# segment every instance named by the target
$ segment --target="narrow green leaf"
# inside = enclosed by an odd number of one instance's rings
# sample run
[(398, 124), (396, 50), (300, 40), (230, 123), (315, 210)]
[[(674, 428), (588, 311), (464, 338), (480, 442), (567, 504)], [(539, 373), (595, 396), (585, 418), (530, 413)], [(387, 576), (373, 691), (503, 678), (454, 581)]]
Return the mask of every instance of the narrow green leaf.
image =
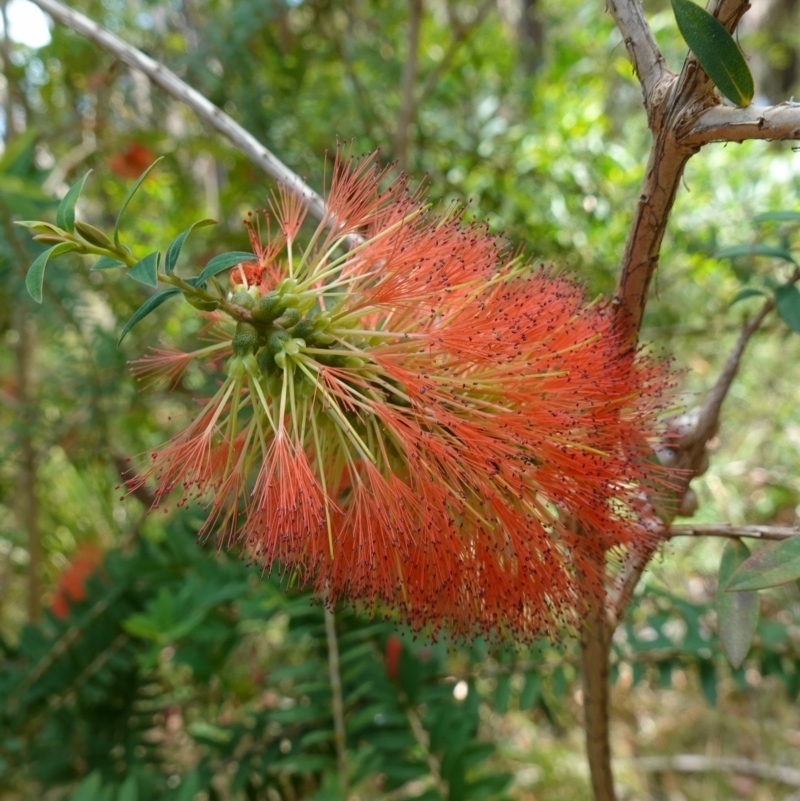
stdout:
[(765, 296), (766, 293), (762, 290), (750, 287), (742, 289), (738, 292), (730, 304), (731, 307), (740, 301), (755, 296)]
[(117, 795), (115, 801), (139, 801), (138, 783), (135, 774), (130, 773), (120, 787)]
[(66, 233), (52, 224), (44, 221), (14, 221), (13, 224), (27, 229), (31, 229), (41, 233), (51, 233), (57, 235), (62, 236)]
[(727, 592), (726, 587), (737, 568), (749, 558), (751, 551), (738, 539), (729, 542), (724, 549), (719, 568), (716, 602), (720, 638), (726, 654), (732, 666), (737, 669), (743, 662), (750, 648), (758, 624), (759, 612), (758, 595), (753, 592)]
[(42, 302), (42, 294), (45, 269), (49, 259), (70, 251), (77, 249), (77, 245), (70, 242), (62, 242), (41, 253), (34, 261), (28, 270), (26, 277), (26, 287), (29, 293), (34, 300), (40, 303)]
[(779, 314), (786, 324), (796, 332), (800, 333), (800, 290), (794, 285), (784, 285), (777, 287), (774, 291), (776, 303)]
[(147, 176), (153, 169), (164, 157), (159, 157), (148, 167), (136, 181), (127, 194), (118, 213), (113, 232), (113, 238), (115, 245), (119, 246), (119, 228), (122, 216), (127, 206)]
[(691, 0), (672, 0), (672, 8), (681, 34), (707, 74), (722, 94), (738, 106), (748, 106), (752, 101), (754, 94), (753, 78), (743, 55), (732, 36), (714, 16)]
[(230, 252), (217, 255), (208, 262), (196, 280), (196, 285), (201, 286), (210, 278), (227, 269), (235, 265), (245, 261), (252, 261), (256, 258), (253, 253), (243, 252)]
[(766, 212), (756, 215), (751, 219), (754, 223), (758, 224), (766, 222), (795, 222), (800, 223), (800, 211), (782, 210), (777, 211)]
[(126, 264), (120, 260), (105, 256), (101, 256), (95, 264), (91, 266), (90, 271), (96, 271), (120, 268), (126, 267)]
[(783, 584), (800, 578), (800, 537), (791, 537), (784, 540), (767, 544), (752, 555), (736, 570), (726, 588), (728, 592), (758, 590)]
[(182, 248), (187, 238), (194, 229), (216, 224), (216, 221), (206, 218), (194, 223), (174, 239), (167, 250), (165, 260), (165, 273), (170, 276), (173, 272)]
[(728, 258), (762, 256), (781, 259), (796, 265), (795, 260), (791, 253), (785, 249), (758, 243), (746, 244), (728, 247), (718, 251), (714, 254), (714, 258), (721, 259)]
[(68, 801), (98, 801), (99, 796), (102, 788), (102, 780), (99, 771), (94, 771), (83, 780), (73, 793), (69, 796)]
[(152, 287), (158, 287), (158, 267), (160, 260), (160, 253), (157, 251), (149, 254), (134, 265), (128, 271), (128, 276), (140, 282)]
[(149, 297), (131, 317), (124, 326), (117, 344), (119, 345), (128, 332), (139, 322), (159, 306), (171, 297), (181, 292), (179, 288), (171, 287)]
[(511, 695), (511, 685), (510, 676), (506, 674), (502, 674), (497, 677), (492, 707), (495, 712), (499, 714), (504, 714), (507, 712)]
[(56, 226), (70, 233), (74, 232), (75, 214), (75, 207), (85, 182), (91, 171), (90, 170), (70, 188), (60, 203), (56, 212)]
[(541, 695), (541, 687), (539, 677), (536, 671), (532, 670), (525, 674), (525, 681), (520, 695), (519, 706), (522, 711), (532, 708), (537, 704)]

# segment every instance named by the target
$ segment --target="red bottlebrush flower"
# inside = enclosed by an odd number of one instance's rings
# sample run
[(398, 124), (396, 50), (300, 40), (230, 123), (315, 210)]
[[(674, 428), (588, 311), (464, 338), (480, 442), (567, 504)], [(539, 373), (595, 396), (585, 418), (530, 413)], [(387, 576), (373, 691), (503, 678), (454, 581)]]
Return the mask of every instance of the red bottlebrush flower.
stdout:
[(63, 571), (59, 577), (51, 605), (51, 609), (55, 617), (59, 619), (65, 619), (69, 613), (70, 601), (81, 601), (86, 597), (85, 588), (85, 579), (92, 574), (102, 559), (102, 552), (95, 546), (89, 543), (82, 543), (72, 558), (68, 567)]
[[(605, 561), (621, 548), (652, 540), (642, 495), (664, 481), (650, 456), (657, 430), (656, 416), (672, 379), (662, 365), (629, 347), (603, 304), (587, 304), (582, 291), (567, 279), (509, 256), (503, 243), (478, 225), (463, 223), (455, 209), (432, 210), (400, 180), (380, 192), (384, 175), (370, 158), (358, 163), (336, 159), (326, 217), (303, 249), (295, 239), (305, 210), (283, 190), (271, 203), (279, 233), (262, 244), (254, 239), (255, 262), (233, 269), (234, 302), (249, 308), (254, 324), (239, 322), (215, 357), (231, 354), (224, 380), (193, 422), (151, 457), (132, 485), (154, 479), (159, 498), (177, 487), (211, 508), (205, 531), (242, 544), (267, 569), (278, 563), (331, 602), (340, 599), (394, 606), (412, 627), (448, 628), (455, 636), (497, 631), (528, 639), (576, 624), (587, 600), (603, 597)], [(174, 379), (186, 361), (162, 351), (141, 361), (140, 372), (161, 366)]]

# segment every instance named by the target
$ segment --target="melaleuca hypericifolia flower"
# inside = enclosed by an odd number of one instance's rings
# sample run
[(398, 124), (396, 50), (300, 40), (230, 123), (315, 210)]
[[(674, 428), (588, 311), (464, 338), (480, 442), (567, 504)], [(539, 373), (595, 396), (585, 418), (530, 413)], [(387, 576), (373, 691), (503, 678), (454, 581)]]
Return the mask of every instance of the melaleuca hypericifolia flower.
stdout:
[(206, 505), (209, 511), (204, 531), (243, 544), (248, 554), (269, 569), (276, 563), (332, 601), (339, 599), (393, 606), (413, 627), (445, 627), (459, 635), (500, 630), (524, 638), (555, 633), (565, 623), (574, 623), (587, 598), (600, 598), (608, 554), (649, 536), (641, 496), (659, 482), (649, 455), (667, 383), (664, 368), (627, 345), (605, 306), (586, 303), (582, 291), (569, 280), (511, 257), (502, 242), (455, 212), (431, 209), (400, 180), (381, 192), (385, 176), (369, 158), (359, 163), (336, 160), (325, 218), (304, 247), (297, 241), (306, 206), (283, 188), (272, 200), (277, 231), (262, 241), (250, 221), (255, 260), (232, 269), (232, 302), (249, 312), (249, 320), (227, 323), (217, 314), (217, 338), (190, 355), (161, 350), (135, 364), (140, 376), (160, 372), (177, 381), (190, 359), (227, 360), (216, 392), (184, 430), (151, 455), (132, 486), (154, 479), (159, 499), (175, 490)]

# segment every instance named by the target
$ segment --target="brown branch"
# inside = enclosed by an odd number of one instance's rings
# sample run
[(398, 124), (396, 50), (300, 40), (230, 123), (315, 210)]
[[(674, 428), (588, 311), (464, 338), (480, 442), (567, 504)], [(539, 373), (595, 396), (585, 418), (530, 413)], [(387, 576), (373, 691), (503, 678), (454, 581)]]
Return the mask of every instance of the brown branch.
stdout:
[(55, 0), (32, 0), (42, 9), (58, 21), (85, 37), (129, 66), (145, 74), (151, 82), (158, 86), (168, 94), (191, 108), (199, 118), (214, 128), (255, 164), (276, 180), (283, 183), (307, 201), (311, 215), (318, 220), (325, 219), (325, 205), (323, 199), (297, 175), (287, 167), (246, 130), (202, 95), (161, 64), (102, 28), (92, 20)]
[[(737, 373), (747, 344), (767, 316), (774, 308), (774, 300), (766, 301), (760, 310), (745, 323), (735, 344), (728, 356), (716, 382), (708, 394), (702, 407), (693, 431), (680, 444), (676, 465), (675, 494), (678, 499), (683, 497), (704, 456), (708, 442), (716, 432), (723, 403)], [(632, 552), (625, 561), (621, 572), (608, 594), (606, 604), (611, 625), (617, 625), (653, 552)], [(800, 281), (800, 270), (796, 270), (789, 282)]]
[(669, 537), (687, 536), (698, 537), (709, 536), (713, 537), (736, 538), (743, 537), (774, 541), (788, 539), (792, 537), (800, 536), (800, 526), (737, 525), (726, 523), (690, 525), (683, 524), (670, 526)]
[[(713, 86), (693, 55), (689, 53), (678, 78), (665, 71), (646, 99), (649, 124), (654, 137), (642, 186), (626, 244), (614, 298), (619, 311), (620, 323), (634, 340), (641, 325), (651, 280), (659, 261), (661, 244), (686, 163), (701, 146), (682, 137), (707, 108), (720, 105), (721, 101), (713, 91)], [(708, 9), (718, 17), (727, 30), (732, 31), (748, 7), (747, 0), (711, 0)], [(651, 48), (642, 37), (647, 35), (637, 28), (638, 39), (626, 45), (640, 57)], [(633, 19), (635, 0), (626, 2), (628, 17)]]
[(774, 106), (749, 106), (745, 108), (726, 106), (715, 106), (704, 111), (693, 122), (688, 132), (682, 136), (682, 142), (692, 146), (699, 146), (713, 142), (741, 142), (752, 139), (773, 140), (800, 140), (800, 103), (785, 102)]
[(339, 781), (343, 799), (346, 801), (348, 794), (348, 775), (346, 755), (346, 733), (344, 721), (344, 709), (341, 678), (339, 668), (339, 654), (334, 613), (326, 604), (324, 608), (325, 627), (328, 650), (329, 677), (332, 695), (332, 713), (334, 725), (334, 740)]
[(612, 629), (607, 623), (604, 612), (593, 605), (584, 619), (584, 626), (580, 639), (586, 748), (592, 783), (594, 801), (616, 801), (611, 763), (609, 727), (610, 721), (610, 696), (609, 663)]
[(645, 107), (648, 111), (659, 95), (658, 87), (665, 78), (672, 76), (666, 66), (665, 60), (646, 21), (641, 4), (638, 0), (607, 0), (607, 7), (623, 37), (624, 42), (643, 90)]

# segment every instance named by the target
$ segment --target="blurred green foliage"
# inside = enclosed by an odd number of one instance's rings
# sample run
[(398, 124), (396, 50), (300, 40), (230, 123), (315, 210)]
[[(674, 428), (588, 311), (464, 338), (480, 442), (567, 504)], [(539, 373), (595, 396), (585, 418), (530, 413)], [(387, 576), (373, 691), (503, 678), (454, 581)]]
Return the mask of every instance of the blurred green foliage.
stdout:
[[(121, 328), (146, 297), (146, 287), (89, 269), (70, 254), (49, 265), (41, 308), (24, 291), (25, 269), (42, 250), (12, 221), (55, 217), (56, 201), (89, 167), (95, 171), (81, 199), (80, 218), (108, 231), (132, 180), (156, 155), (166, 157), (127, 210), (122, 233), (143, 254), (162, 247), (202, 215), (220, 221), (187, 240), (181, 257), (201, 265), (219, 253), (248, 246), (241, 216), (266, 202), (271, 185), (253, 166), (178, 105), (73, 32), (56, 26), (49, 45), (35, 51), (12, 42), (13, 59), (4, 65), (15, 109), (0, 165), (0, 579), (0, 797), (17, 800), (46, 793), (82, 801), (157, 798), (337, 798), (338, 786), (323, 610), (234, 560), (192, 542), (192, 513), (148, 516), (146, 495), (118, 500), (127, 458), (162, 442), (212, 379), (190, 371), (173, 392), (140, 392), (124, 364), (161, 339), (178, 347), (194, 338), (201, 323), (185, 303), (158, 309), (116, 346)], [(424, 6), (408, 149), (397, 153), (402, 71), (409, 53), (406, 5), (382, 0), (171, 0), (167, 2), (82, 0), (73, 4), (174, 70), (229, 113), (317, 189), (324, 187), (324, 155), (344, 139), (359, 153), (379, 147), (386, 163), (401, 156), (406, 170), (445, 202), (456, 199), (527, 253), (574, 273), (592, 295), (611, 292), (650, 142), (640, 92), (618, 33), (601, 5), (583, 0), (539, 0), (537, 18), (547, 35), (533, 71), (514, 2), (431, 2)], [(387, 669), (387, 645), (396, 625), (339, 609), (337, 617), (350, 779), (360, 798), (575, 799), (589, 796), (581, 752), (579, 679), (572, 645), (511, 650), (433, 644), (403, 636), (396, 680)], [(740, 670), (730, 671), (719, 647), (713, 601), (722, 540), (668, 543), (648, 575), (614, 646), (616, 752), (633, 756), (691, 750), (791, 762), (800, 726), (787, 703), (800, 690), (800, 599), (793, 585), (764, 593), (754, 645)], [(684, 405), (693, 406), (712, 383), (757, 295), (730, 305), (744, 287), (772, 293), (793, 268), (783, 259), (713, 258), (723, 247), (759, 243), (798, 253), (793, 220), (756, 220), (763, 211), (796, 210), (800, 163), (788, 145), (710, 145), (690, 162), (665, 241), (643, 337), (683, 369)], [(800, 361), (800, 338), (775, 314), (752, 343), (726, 405), (710, 471), (697, 485), (701, 503), (696, 520), (795, 524), (800, 506), (800, 422), (794, 366)], [(63, 619), (45, 610), (77, 549), (88, 542), (107, 554)], [(672, 69), (678, 69), (686, 52), (666, 2), (647, 2), (648, 19)], [(678, 780), (684, 798), (741, 798), (732, 781)], [(620, 778), (631, 793), (664, 792), (661, 780), (626, 770)], [(765, 783), (758, 799), (778, 798), (779, 786)]]

